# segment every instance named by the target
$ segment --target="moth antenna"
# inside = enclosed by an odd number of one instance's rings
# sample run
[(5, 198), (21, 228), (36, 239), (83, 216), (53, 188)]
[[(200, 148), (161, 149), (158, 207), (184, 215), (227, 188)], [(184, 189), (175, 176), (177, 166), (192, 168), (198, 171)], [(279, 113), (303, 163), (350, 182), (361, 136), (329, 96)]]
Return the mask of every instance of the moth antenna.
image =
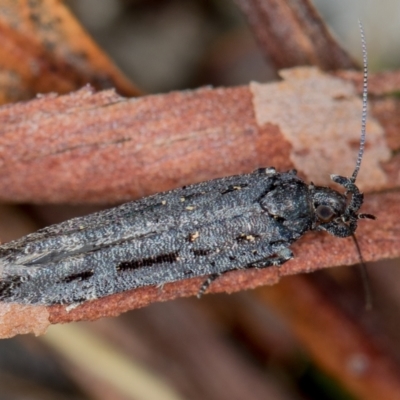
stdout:
[(354, 183), (357, 177), (360, 167), (364, 151), (365, 142), (366, 136), (366, 129), (367, 109), (368, 87), (368, 59), (366, 43), (364, 31), (362, 22), (358, 19), (361, 38), (362, 49), (363, 61), (363, 84), (362, 107), (361, 132), (360, 144), (359, 151), (355, 168), (351, 178), (352, 182)]
[(365, 300), (365, 309), (367, 310), (371, 310), (373, 304), (372, 300), (372, 296), (368, 272), (365, 262), (362, 256), (361, 250), (355, 235), (353, 234), (351, 235), (356, 246), (360, 261), (360, 272), (363, 285)]
[[(363, 26), (361, 20), (358, 20), (362, 46), (363, 66), (363, 83), (362, 106), (361, 131), (360, 146), (355, 168), (351, 178), (351, 182), (355, 183), (360, 168), (365, 146), (366, 132), (367, 107), (368, 91), (368, 59), (365, 36)], [(367, 268), (362, 255), (356, 236), (352, 233), (351, 235), (356, 246), (360, 261), (360, 272), (364, 290), (365, 300), (365, 306), (366, 310), (370, 310), (372, 307), (372, 297)]]

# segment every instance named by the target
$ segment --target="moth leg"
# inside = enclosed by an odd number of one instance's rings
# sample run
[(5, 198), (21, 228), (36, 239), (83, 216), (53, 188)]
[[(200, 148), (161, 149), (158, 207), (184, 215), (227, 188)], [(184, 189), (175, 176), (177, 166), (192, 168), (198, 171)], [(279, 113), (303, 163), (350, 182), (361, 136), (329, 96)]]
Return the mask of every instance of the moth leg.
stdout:
[[(273, 256), (268, 258), (251, 264), (242, 269), (252, 268), (256, 268), (260, 269), (272, 266), (281, 266), (287, 261), (293, 258), (293, 254), (291, 250), (287, 248), (283, 248)], [(196, 297), (200, 298), (207, 290), (211, 284), (215, 280), (225, 273), (230, 271), (226, 271), (217, 273), (210, 274), (207, 279), (201, 286)]]
[(293, 254), (291, 250), (287, 248), (283, 248), (273, 256), (270, 257), (251, 264), (251, 265), (248, 266), (251, 268), (257, 268), (259, 269), (268, 267), (273, 266), (281, 266), (287, 261), (293, 258)]
[(209, 287), (213, 281), (214, 281), (224, 273), (222, 272), (218, 273), (214, 273), (208, 276), (207, 280), (203, 282), (197, 294), (197, 298), (201, 298), (201, 297), (206, 291)]

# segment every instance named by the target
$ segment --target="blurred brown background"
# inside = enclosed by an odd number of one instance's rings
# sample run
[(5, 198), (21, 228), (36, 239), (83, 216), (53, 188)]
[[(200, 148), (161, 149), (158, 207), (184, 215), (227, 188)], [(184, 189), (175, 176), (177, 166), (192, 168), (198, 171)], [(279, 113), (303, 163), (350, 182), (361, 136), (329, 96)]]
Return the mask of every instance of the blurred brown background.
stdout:
[[(286, 278), (279, 286), (230, 295), (208, 295), (199, 300), (193, 298), (176, 300), (129, 312), (117, 318), (51, 327), (44, 337), (23, 336), (0, 341), (0, 399), (205, 399), (209, 400), (242, 399), (400, 399), (400, 375), (398, 367), (400, 360), (400, 306), (398, 261), (369, 265), (375, 308), (367, 314), (363, 307), (363, 294), (357, 269), (339, 268), (318, 272), (311, 276)], [(92, 37), (132, 82), (145, 93), (159, 93), (198, 87), (203, 85), (230, 86), (245, 84), (252, 80), (263, 82), (276, 79), (276, 70), (261, 53), (243, 15), (234, 1), (190, 0), (71, 0), (65, 2)], [(371, 70), (397, 68), (400, 61), (398, 49), (400, 7), (397, 1), (375, 2), (317, 0), (314, 4), (352, 57), (359, 60), (361, 56), (357, 18), (362, 18), (366, 30)], [(14, 206), (2, 205), (0, 211), (0, 236), (7, 241), (46, 225), (95, 210), (90, 206)]]

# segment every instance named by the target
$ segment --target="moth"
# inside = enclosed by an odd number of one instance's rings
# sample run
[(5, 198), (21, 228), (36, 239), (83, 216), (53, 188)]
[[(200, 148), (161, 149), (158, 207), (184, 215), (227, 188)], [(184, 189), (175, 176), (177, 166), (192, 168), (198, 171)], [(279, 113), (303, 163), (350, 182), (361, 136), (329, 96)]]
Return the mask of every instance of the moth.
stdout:
[(331, 180), (345, 188), (343, 193), (329, 188), (306, 183), (296, 175), (296, 171), (278, 172), (272, 167), (258, 169), (252, 173), (216, 179), (161, 193), (87, 216), (74, 219), (45, 228), (19, 239), (0, 246), (0, 301), (46, 305), (61, 304), (72, 305), (135, 288), (162, 284), (204, 275), (205, 280), (198, 293), (203, 294), (214, 279), (229, 271), (282, 265), (294, 256), (289, 246), (308, 231), (326, 231), (339, 238), (354, 236), (359, 218), (375, 219), (372, 215), (359, 213), (364, 198), (355, 183), (363, 155), (366, 132), (367, 100), (367, 58), (364, 36), (361, 28), (364, 68), (363, 107), (360, 146), (355, 169), (350, 178), (331, 174)]

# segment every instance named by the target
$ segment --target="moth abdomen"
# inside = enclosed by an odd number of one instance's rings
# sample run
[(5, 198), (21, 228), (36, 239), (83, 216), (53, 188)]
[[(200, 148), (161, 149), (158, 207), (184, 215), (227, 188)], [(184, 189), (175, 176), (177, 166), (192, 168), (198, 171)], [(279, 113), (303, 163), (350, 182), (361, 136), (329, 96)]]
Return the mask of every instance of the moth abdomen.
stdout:
[[(245, 175), (223, 178), (156, 195), (109, 210), (47, 228), (7, 245), (7, 257), (0, 259), (5, 273), (9, 264), (16, 263), (27, 272), (28, 281), (8, 286), (2, 295), (3, 301), (25, 301), (26, 292), (30, 292), (29, 300), (45, 304), (68, 303), (73, 299), (86, 297), (91, 299), (138, 287), (163, 284), (190, 277), (218, 274), (259, 264), (288, 246), (310, 228), (311, 213), (306, 184), (292, 173), (271, 173), (269, 168)], [(292, 188), (291, 200), (273, 209), (269, 207), (273, 200), (281, 196), (281, 188), (285, 185)], [(308, 218), (291, 221), (293, 208), (308, 210)]]

